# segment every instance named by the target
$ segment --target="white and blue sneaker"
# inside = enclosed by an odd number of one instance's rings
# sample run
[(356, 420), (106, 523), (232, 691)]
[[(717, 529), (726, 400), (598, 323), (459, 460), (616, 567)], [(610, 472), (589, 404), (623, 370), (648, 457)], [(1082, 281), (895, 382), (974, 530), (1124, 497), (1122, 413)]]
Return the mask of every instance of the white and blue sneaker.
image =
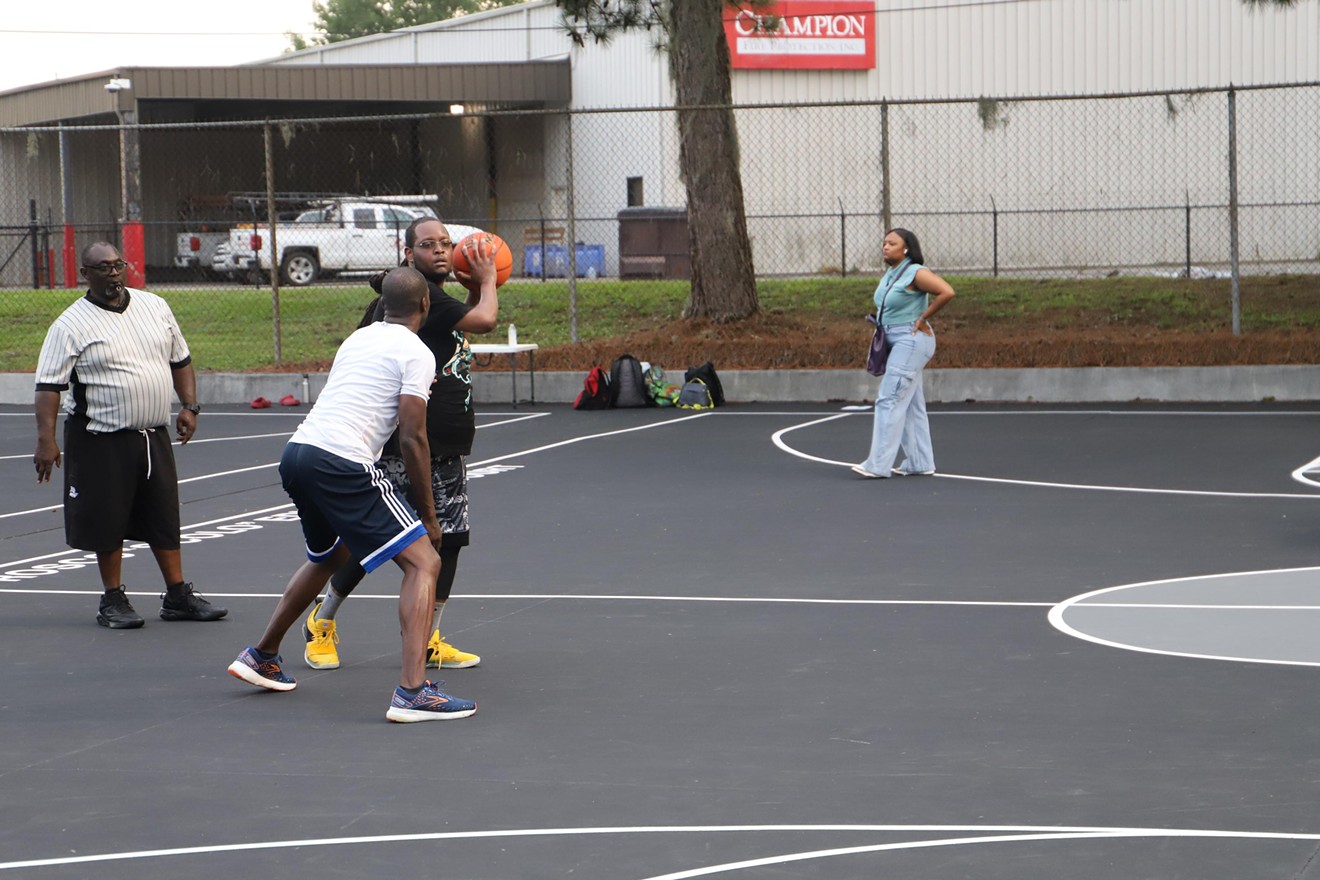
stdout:
[(433, 683), (427, 680), (415, 696), (408, 694), (401, 685), (396, 688), (386, 715), (388, 720), (401, 723), (464, 718), (476, 713), (477, 703), (449, 695), (439, 690), (438, 685), (445, 682)]
[(292, 691), (296, 686), (296, 680), (284, 673), (281, 667), (282, 657), (277, 655), (270, 659), (262, 659), (254, 647), (247, 646), (227, 668), (230, 674), (255, 686), (274, 691)]

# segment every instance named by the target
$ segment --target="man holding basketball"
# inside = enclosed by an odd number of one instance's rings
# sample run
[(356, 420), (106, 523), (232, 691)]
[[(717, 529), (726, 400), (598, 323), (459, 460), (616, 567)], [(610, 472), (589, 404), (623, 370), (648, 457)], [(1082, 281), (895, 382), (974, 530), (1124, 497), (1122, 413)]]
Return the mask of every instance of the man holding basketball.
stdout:
[[(415, 220), (405, 231), (405, 263), (420, 271), (429, 285), (430, 313), (418, 335), (435, 356), (438, 371), (426, 409), (426, 427), (430, 448), (430, 490), (443, 535), (438, 550), (442, 566), (435, 583), (431, 635), (427, 645), (426, 668), (465, 668), (479, 665), (481, 657), (452, 647), (440, 634), (440, 620), (453, 585), (459, 551), (469, 543), (468, 486), (465, 457), (470, 454), (476, 428), (472, 402), (470, 368), (472, 355), (464, 333), (488, 333), (496, 327), (498, 309), (497, 276), (492, 250), (474, 244), (465, 255), (471, 271), (454, 273), (469, 289), (464, 303), (446, 294), (443, 285), (453, 267), (454, 243), (447, 227), (437, 219), (428, 217)], [(323, 600), (314, 607), (304, 623), (305, 661), (314, 669), (338, 668), (336, 615), (341, 603), (366, 575), (361, 566), (353, 561), (336, 572)], [(392, 437), (376, 465), (399, 491), (407, 495), (415, 490), (398, 450), (397, 439)], [(375, 301), (363, 316), (362, 326), (380, 319)]]

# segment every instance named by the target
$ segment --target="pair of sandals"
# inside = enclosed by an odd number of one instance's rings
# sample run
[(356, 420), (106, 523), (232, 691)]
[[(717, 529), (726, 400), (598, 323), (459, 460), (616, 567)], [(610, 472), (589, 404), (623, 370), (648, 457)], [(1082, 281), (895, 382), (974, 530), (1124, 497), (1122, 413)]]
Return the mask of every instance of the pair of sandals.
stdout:
[[(255, 409), (269, 408), (273, 405), (271, 401), (263, 397), (258, 397), (251, 402), (250, 406)], [(278, 402), (283, 406), (297, 406), (301, 405), (301, 401), (292, 394), (287, 394)]]

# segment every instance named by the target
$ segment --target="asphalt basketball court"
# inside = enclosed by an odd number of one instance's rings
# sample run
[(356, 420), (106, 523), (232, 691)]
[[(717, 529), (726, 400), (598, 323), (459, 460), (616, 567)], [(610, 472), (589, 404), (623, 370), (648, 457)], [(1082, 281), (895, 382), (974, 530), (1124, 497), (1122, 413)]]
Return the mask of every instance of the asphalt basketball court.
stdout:
[(473, 545), (465, 550), (443, 627), (453, 643), (484, 657), (478, 669), (444, 671), (445, 689), (480, 703), (473, 719), (395, 726), (383, 718), (398, 673), (397, 572), (389, 565), (372, 574), (339, 614), (341, 669), (315, 672), (304, 665), (297, 631), (282, 646), (297, 691), (265, 693), (226, 675), (226, 665), (259, 635), (288, 576), (306, 557), (274, 464), (305, 409), (208, 411), (179, 459), (187, 577), (230, 617), (210, 624), (159, 621), (160, 578), (149, 553), (131, 551), (124, 577), (145, 628), (112, 632), (93, 623), (99, 589), (93, 563), (63, 543), (59, 485), (36, 486), (31, 459), (36, 425), (28, 407), (0, 407), (0, 469), (7, 489), (0, 511), (0, 876), (44, 878), (323, 877), (565, 878), (643, 880), (690, 878), (1320, 878), (1316, 687), (1320, 637), (1320, 406), (933, 407), (938, 476), (865, 481), (846, 468), (865, 456), (871, 416), (835, 405), (731, 406), (703, 414), (648, 409), (577, 413), (564, 406), (482, 407), (472, 468)]

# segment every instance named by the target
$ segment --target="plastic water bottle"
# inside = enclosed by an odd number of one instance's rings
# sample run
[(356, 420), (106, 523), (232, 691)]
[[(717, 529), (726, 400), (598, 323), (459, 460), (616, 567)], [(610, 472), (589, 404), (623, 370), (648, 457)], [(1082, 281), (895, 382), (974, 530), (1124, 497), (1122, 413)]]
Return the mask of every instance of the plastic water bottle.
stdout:
[(511, 323), (508, 328), (508, 345), (517, 345), (517, 335), (516, 326)]

